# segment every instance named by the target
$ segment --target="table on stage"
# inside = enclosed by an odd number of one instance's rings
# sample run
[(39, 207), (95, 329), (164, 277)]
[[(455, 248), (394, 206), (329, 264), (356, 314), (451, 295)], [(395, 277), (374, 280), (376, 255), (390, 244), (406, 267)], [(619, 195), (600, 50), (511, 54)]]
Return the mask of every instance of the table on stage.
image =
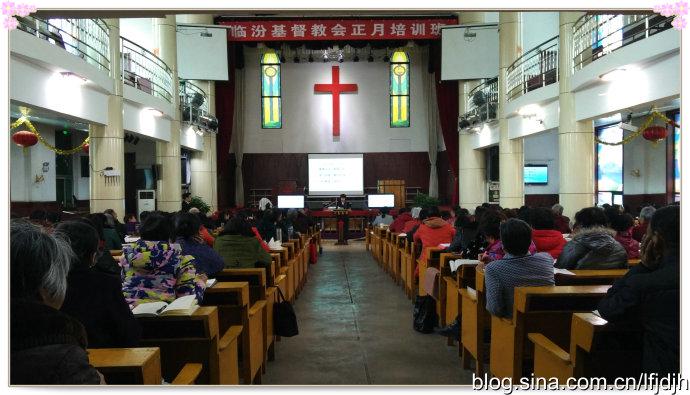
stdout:
[[(349, 220), (349, 230), (353, 230), (361, 231), (363, 234), (367, 221), (371, 220), (378, 215), (378, 210), (349, 210), (348, 216)], [(321, 223), (321, 229), (325, 231), (331, 230), (337, 232), (338, 228), (337, 223), (339, 214), (334, 210), (320, 210), (311, 212), (312, 216), (319, 219)]]

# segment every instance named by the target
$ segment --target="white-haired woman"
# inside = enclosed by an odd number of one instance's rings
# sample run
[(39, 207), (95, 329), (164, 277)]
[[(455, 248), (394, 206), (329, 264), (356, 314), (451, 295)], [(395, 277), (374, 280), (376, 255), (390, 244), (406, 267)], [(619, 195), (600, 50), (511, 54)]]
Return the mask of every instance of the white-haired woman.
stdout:
[(38, 385), (43, 384), (98, 384), (103, 382), (101, 374), (89, 363), (86, 351), (87, 339), (83, 325), (75, 319), (59, 311), (65, 297), (67, 286), (67, 278), (72, 258), (72, 251), (69, 243), (59, 235), (50, 235), (31, 223), (21, 220), (15, 220), (11, 222), (10, 237), (11, 252), (10, 267), (10, 285), (11, 299), (10, 322), (10, 384)]

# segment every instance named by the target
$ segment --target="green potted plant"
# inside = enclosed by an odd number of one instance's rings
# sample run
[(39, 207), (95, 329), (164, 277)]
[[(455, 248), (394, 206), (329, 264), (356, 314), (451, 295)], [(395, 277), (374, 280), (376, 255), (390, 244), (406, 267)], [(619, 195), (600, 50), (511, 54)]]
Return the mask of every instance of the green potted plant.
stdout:
[(201, 197), (197, 196), (193, 196), (190, 203), (191, 207), (196, 207), (201, 212), (206, 215), (210, 210), (211, 208)]
[(416, 207), (427, 208), (435, 206), (438, 206), (440, 202), (439, 202), (438, 198), (432, 197), (428, 195), (420, 193), (415, 196), (414, 201), (414, 206)]

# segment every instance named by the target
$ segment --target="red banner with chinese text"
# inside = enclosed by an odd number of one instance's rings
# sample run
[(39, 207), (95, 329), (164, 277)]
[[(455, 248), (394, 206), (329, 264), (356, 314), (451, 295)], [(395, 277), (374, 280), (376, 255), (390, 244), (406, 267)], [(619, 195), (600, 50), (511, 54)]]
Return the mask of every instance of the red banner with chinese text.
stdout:
[(222, 21), (218, 23), (228, 27), (228, 41), (303, 41), (322, 40), (326, 41), (341, 40), (393, 40), (436, 39), (440, 38), (440, 31), (442, 26), (457, 24), (457, 20), (452, 18), (432, 18), (428, 19), (395, 19), (339, 20), (307, 20), (241, 21)]

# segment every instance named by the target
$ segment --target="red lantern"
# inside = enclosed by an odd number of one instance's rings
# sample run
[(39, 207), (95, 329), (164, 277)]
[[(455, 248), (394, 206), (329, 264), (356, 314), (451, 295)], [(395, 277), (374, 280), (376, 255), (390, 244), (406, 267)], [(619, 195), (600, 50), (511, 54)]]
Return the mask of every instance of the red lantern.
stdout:
[(24, 130), (26, 131), (21, 131), (17, 132), (12, 135), (12, 139), (15, 144), (23, 148), (26, 148), (35, 145), (38, 141), (38, 137), (34, 133)]
[(82, 151), (87, 154), (89, 153), (89, 144), (87, 143), (82, 146)]
[(666, 138), (668, 134), (668, 129), (664, 126), (654, 125), (646, 128), (643, 132), (643, 137), (647, 140), (657, 142)]

